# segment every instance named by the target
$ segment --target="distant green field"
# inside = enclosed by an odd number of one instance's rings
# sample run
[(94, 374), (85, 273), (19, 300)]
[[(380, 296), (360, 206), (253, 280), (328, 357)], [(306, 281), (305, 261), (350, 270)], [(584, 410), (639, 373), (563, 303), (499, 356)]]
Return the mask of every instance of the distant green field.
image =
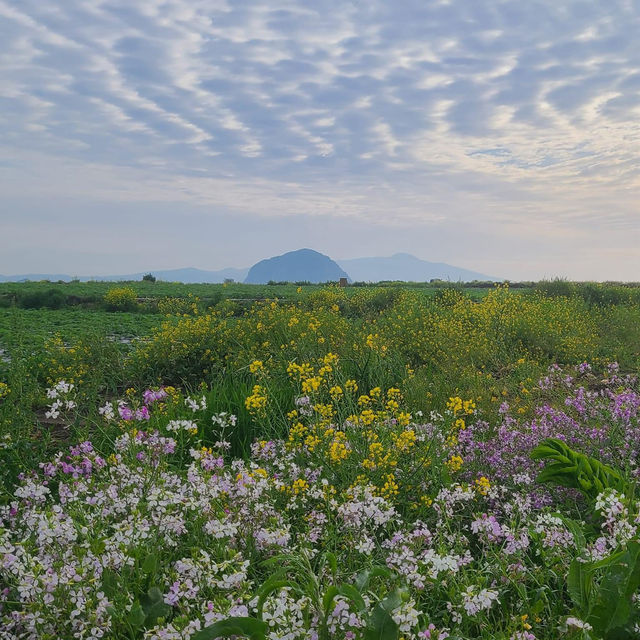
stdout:
[[(96, 302), (102, 299), (107, 291), (115, 287), (127, 286), (133, 288), (140, 298), (184, 297), (195, 296), (203, 299), (236, 298), (266, 298), (281, 297), (295, 294), (297, 287), (293, 285), (247, 285), (239, 283), (225, 284), (189, 284), (165, 282), (158, 281), (154, 283), (142, 281), (124, 282), (79, 282), (59, 283), (41, 281), (39, 282), (7, 283), (0, 283), (0, 296), (6, 298), (17, 298), (28, 295), (54, 290), (62, 293), (68, 297), (75, 297), (84, 302)], [(307, 288), (316, 288), (320, 285), (312, 285)]]
[[(0, 306), (5, 308), (15, 306), (28, 309), (82, 307), (99, 308), (106, 293), (115, 287), (129, 287), (134, 290), (141, 302), (153, 302), (163, 298), (198, 298), (200, 307), (205, 308), (216, 304), (223, 300), (249, 301), (271, 299), (295, 301), (322, 289), (325, 285), (304, 285), (286, 284), (258, 285), (237, 283), (225, 284), (190, 284), (163, 282), (159, 281), (154, 283), (141, 281), (116, 283), (112, 282), (76, 282), (64, 283), (41, 281), (40, 282), (0, 283)], [(464, 292), (475, 300), (485, 296), (490, 287), (476, 287), (444, 283), (436, 285), (429, 283), (408, 283), (386, 282), (368, 286), (349, 286), (344, 290), (348, 297), (362, 290), (407, 288), (430, 295), (446, 287), (454, 287)], [(146, 310), (152, 313), (156, 310), (151, 303)]]
[(9, 350), (21, 347), (30, 348), (41, 344), (54, 334), (59, 334), (65, 342), (74, 342), (83, 335), (94, 334), (113, 339), (117, 342), (121, 340), (148, 335), (152, 327), (161, 323), (161, 317), (157, 314), (109, 312), (80, 309), (62, 309), (58, 310), (42, 309), (38, 310), (11, 308), (9, 309), (0, 309), (0, 347)]
[[(310, 296), (321, 295), (325, 285), (301, 285), (289, 284), (257, 285), (237, 283), (225, 284), (191, 284), (160, 282), (81, 282), (59, 283), (43, 282), (0, 283), (0, 357), (6, 357), (17, 349), (29, 352), (41, 350), (45, 342), (53, 336), (58, 336), (66, 343), (71, 344), (86, 336), (111, 340), (125, 350), (132, 339), (151, 335), (153, 328), (159, 326), (166, 318), (161, 301), (168, 299), (194, 301), (201, 312), (229, 300), (238, 310), (247, 309), (254, 301), (275, 300), (286, 302), (302, 302)], [(434, 295), (443, 288), (425, 283), (382, 283), (375, 286), (348, 287), (341, 291), (350, 299), (359, 294), (373, 294), (378, 290), (383, 307), (388, 296), (401, 289), (423, 292), (426, 298)], [(105, 293), (116, 287), (130, 287), (136, 292), (139, 301), (134, 311), (119, 312), (106, 310), (103, 303)], [(472, 299), (478, 300), (484, 297), (490, 289), (456, 286)]]
[[(10, 282), (0, 283), (0, 296), (18, 296), (51, 290), (57, 290), (68, 296), (83, 298), (100, 299), (112, 287), (127, 286), (133, 288), (140, 297), (185, 297), (189, 295), (205, 298), (220, 296), (227, 298), (277, 298), (297, 295), (298, 284), (276, 284), (266, 285), (237, 283), (223, 284), (209, 284), (203, 283), (189, 284), (159, 281), (154, 283), (143, 281), (115, 282), (105, 282), (99, 281), (58, 283), (60, 282), (39, 281), (37, 282)], [(350, 286), (345, 289), (347, 293), (361, 289), (398, 287), (436, 291), (446, 286), (461, 288), (469, 292), (475, 291), (484, 292), (491, 287), (473, 287), (452, 283), (448, 284), (383, 282), (375, 285), (359, 286)], [(327, 285), (315, 284), (306, 284), (301, 286), (302, 292), (306, 293), (320, 289)]]

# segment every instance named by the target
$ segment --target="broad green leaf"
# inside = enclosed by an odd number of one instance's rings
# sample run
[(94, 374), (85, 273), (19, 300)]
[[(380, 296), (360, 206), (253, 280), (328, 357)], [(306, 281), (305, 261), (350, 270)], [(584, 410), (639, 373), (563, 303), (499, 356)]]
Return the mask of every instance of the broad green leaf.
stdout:
[(191, 636), (192, 640), (213, 640), (216, 638), (224, 638), (234, 636), (246, 637), (252, 640), (265, 640), (268, 629), (268, 625), (262, 621), (254, 618), (244, 617), (235, 617), (219, 621), (203, 629)]
[(145, 626), (149, 627), (154, 626), (159, 618), (166, 618), (171, 612), (171, 607), (164, 602), (163, 593), (158, 587), (151, 587), (145, 595), (141, 596), (140, 601), (143, 610), (145, 614)]
[(153, 574), (157, 573), (158, 563), (159, 558), (157, 554), (150, 554), (146, 556), (141, 568), (142, 573), (147, 574)]
[(127, 617), (127, 621), (135, 630), (141, 627), (145, 624), (146, 616), (144, 610), (139, 602), (134, 602), (130, 611)]
[(398, 626), (389, 613), (379, 602), (374, 609), (371, 615), (370, 620), (365, 632), (365, 640), (397, 640), (399, 631)]
[(609, 634), (626, 625), (632, 613), (632, 596), (640, 586), (640, 543), (631, 542), (622, 555), (617, 554), (617, 561), (609, 566), (600, 584), (587, 620), (593, 627), (595, 632), (605, 637)]
[(567, 586), (570, 597), (581, 615), (585, 615), (589, 607), (589, 595), (591, 583), (591, 572), (586, 568), (584, 563), (574, 558), (570, 566), (567, 579)]
[(102, 590), (109, 599), (113, 599), (113, 597), (117, 594), (118, 590), (118, 576), (113, 570), (109, 569), (103, 569), (101, 580), (102, 584)]

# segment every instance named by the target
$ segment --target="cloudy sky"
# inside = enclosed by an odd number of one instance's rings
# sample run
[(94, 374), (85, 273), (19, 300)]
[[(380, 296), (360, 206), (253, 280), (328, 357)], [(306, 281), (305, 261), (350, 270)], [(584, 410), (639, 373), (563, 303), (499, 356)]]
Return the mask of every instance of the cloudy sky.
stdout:
[(301, 247), (315, 248), (337, 259), (408, 252), (428, 260), (443, 261), (513, 280), (557, 276), (579, 279), (640, 279), (640, 1), (504, 0), (345, 0), (316, 2), (312, 0), (0, 0), (0, 273), (59, 272), (90, 275), (193, 266), (207, 269), (248, 266), (259, 259)]

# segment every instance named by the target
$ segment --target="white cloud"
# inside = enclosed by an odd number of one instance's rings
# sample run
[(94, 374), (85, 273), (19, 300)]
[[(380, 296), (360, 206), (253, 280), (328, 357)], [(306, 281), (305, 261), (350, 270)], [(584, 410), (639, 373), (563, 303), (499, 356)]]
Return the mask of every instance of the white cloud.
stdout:
[(514, 224), (510, 233), (530, 234), (540, 239), (581, 224), (581, 232), (595, 238), (607, 224), (630, 229), (637, 223), (640, 182), (637, 159), (640, 137), (640, 48), (636, 47), (640, 10), (633, 2), (590, 3), (537, 0), (528, 3), (422, 2), (329, 2), (317, 4), (291, 0), (240, 3), (209, 0), (132, 0), (41, 2), (37, 0), (0, 0), (0, 33), (6, 53), (0, 55), (0, 135), (7, 187), (15, 198), (22, 192), (46, 193), (54, 208), (56, 198), (148, 202), (163, 198), (190, 206), (204, 205), (260, 216), (335, 215), (336, 211), (372, 225), (387, 225), (391, 211), (396, 224), (467, 225), (472, 221), (487, 226)]

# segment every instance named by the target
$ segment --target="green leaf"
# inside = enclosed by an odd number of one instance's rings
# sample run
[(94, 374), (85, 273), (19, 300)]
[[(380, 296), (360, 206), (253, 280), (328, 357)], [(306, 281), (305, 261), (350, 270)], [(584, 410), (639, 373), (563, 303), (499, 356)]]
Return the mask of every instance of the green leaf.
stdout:
[(356, 606), (358, 611), (362, 611), (366, 609), (366, 605), (359, 591), (354, 586), (347, 584), (329, 587), (325, 593), (323, 599), (323, 608), (326, 619), (330, 615), (333, 601), (336, 597), (340, 595), (353, 602)]
[(586, 545), (586, 540), (581, 523), (561, 514), (554, 514), (562, 520), (566, 528), (569, 530), (573, 537), (578, 550), (582, 550)]
[(117, 594), (118, 590), (118, 576), (113, 570), (109, 569), (104, 569), (102, 573), (101, 582), (102, 586), (102, 590), (109, 599), (113, 599), (113, 597)]
[(582, 616), (585, 615), (589, 607), (589, 596), (591, 584), (591, 573), (584, 563), (574, 558), (570, 566), (567, 579), (567, 586), (569, 594), (574, 604)]
[(365, 640), (397, 640), (399, 631), (398, 624), (392, 619), (391, 612), (402, 604), (402, 597), (401, 593), (398, 589), (394, 589), (381, 601), (375, 607), (369, 619), (369, 623), (365, 632)]
[(379, 565), (372, 568), (361, 571), (357, 576), (355, 580), (355, 586), (362, 594), (367, 588), (372, 578), (381, 577), (389, 579), (393, 577), (392, 572), (387, 568)]
[(290, 581), (282, 578), (284, 571), (279, 571), (268, 579), (260, 588), (257, 592), (258, 598), (257, 608), (258, 618), (262, 619), (262, 612), (264, 603), (269, 595), (275, 591), (278, 591), (286, 587), (296, 587), (296, 585)]
[(191, 636), (192, 640), (214, 640), (215, 638), (235, 636), (247, 637), (251, 640), (265, 640), (268, 629), (267, 624), (260, 620), (254, 618), (244, 617), (235, 617), (219, 621), (203, 629)]
[(145, 559), (141, 567), (142, 573), (146, 575), (153, 574), (157, 573), (158, 563), (158, 559), (159, 559), (157, 554), (149, 554)]
[(126, 619), (129, 625), (135, 629), (137, 629), (143, 626), (146, 619), (145, 613), (140, 603), (136, 601), (133, 605)]
[(529, 454), (535, 460), (547, 459), (557, 461), (547, 465), (540, 473), (537, 479), (538, 483), (552, 482), (562, 486), (580, 489), (588, 498), (595, 499), (606, 487), (626, 492), (626, 484), (621, 475), (614, 469), (605, 465), (596, 459), (574, 451), (565, 443), (557, 439), (547, 438)]
[(150, 627), (156, 624), (159, 618), (166, 618), (171, 612), (171, 607), (164, 602), (163, 593), (158, 587), (151, 587), (146, 594), (139, 599), (146, 617), (145, 620), (145, 626)]
[(537, 460), (541, 459), (552, 458), (556, 456), (558, 452), (557, 449), (550, 446), (546, 444), (541, 444), (536, 447), (531, 451), (530, 456), (533, 460)]
[(326, 552), (324, 555), (325, 562), (329, 565), (332, 575), (335, 577), (338, 571), (337, 559), (334, 553), (330, 552)]
[(393, 619), (390, 614), (380, 602), (374, 609), (372, 613), (364, 636), (365, 640), (397, 640), (399, 629), (397, 624)]
[(627, 624), (633, 611), (631, 598), (640, 586), (640, 543), (630, 542), (625, 552), (621, 554), (615, 554), (618, 559), (609, 566), (601, 582), (595, 600), (592, 604), (587, 620), (593, 627), (595, 632), (604, 637)]

